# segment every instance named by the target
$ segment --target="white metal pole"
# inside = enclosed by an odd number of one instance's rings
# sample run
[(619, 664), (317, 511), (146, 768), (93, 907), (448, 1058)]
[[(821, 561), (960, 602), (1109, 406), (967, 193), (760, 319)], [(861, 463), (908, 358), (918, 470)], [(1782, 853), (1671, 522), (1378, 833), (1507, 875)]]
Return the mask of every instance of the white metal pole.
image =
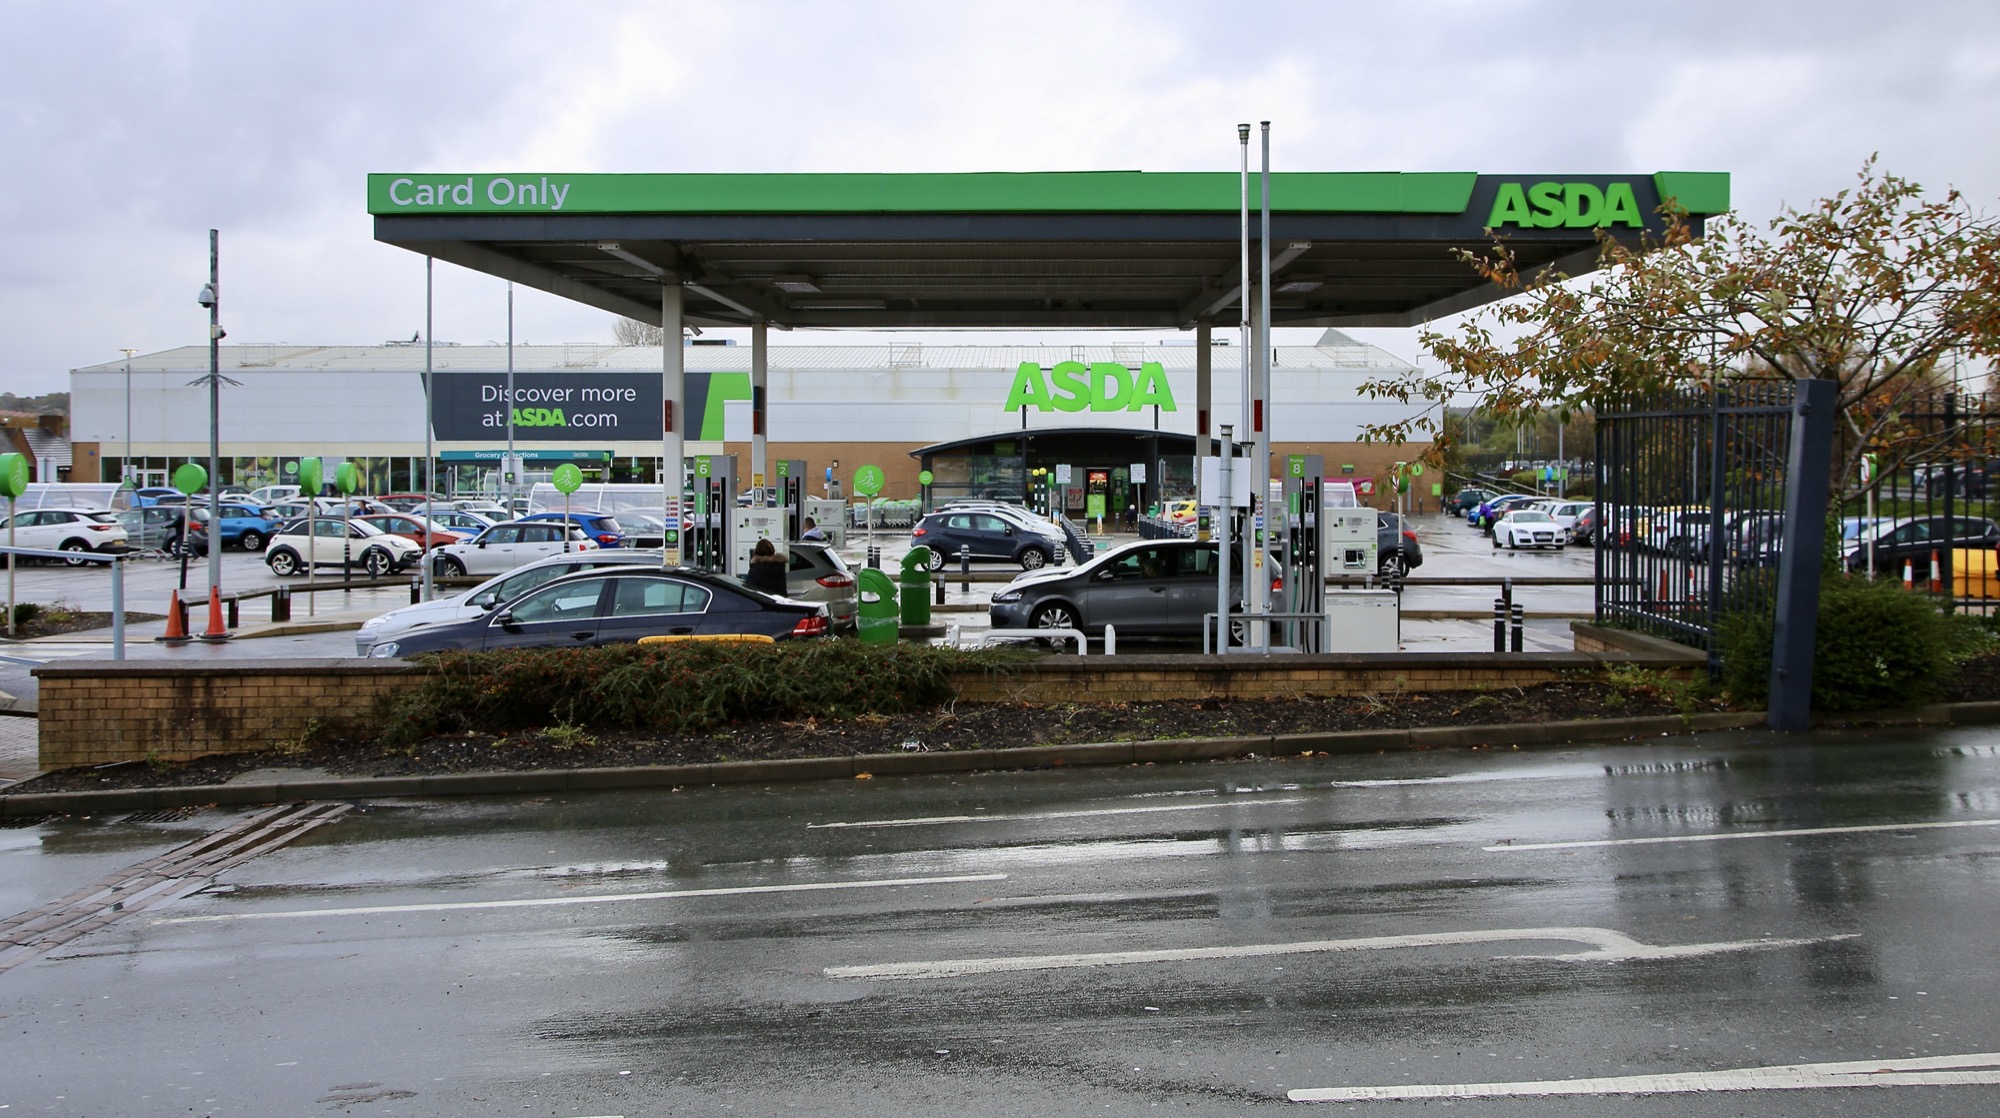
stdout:
[(208, 485), (210, 513), (207, 565), (208, 582), (211, 598), (219, 594), (221, 575), (221, 528), (219, 449), (219, 343), (222, 332), (219, 323), (219, 231), (210, 229), (210, 285), (212, 292), (210, 307), (209, 411), (210, 419), (208, 467), (209, 475)]
[[(1261, 180), (1261, 278), (1258, 287), (1258, 317), (1254, 412), (1256, 424), (1253, 448), (1253, 519), (1261, 513), (1262, 527), (1255, 529), (1256, 562), (1251, 569), (1257, 577), (1245, 581), (1252, 612), (1266, 612), (1269, 605), (1270, 537), (1276, 526), (1269, 498), (1272, 452), (1270, 384), (1271, 328), (1271, 202), (1270, 179), (1270, 121), (1261, 122), (1262, 161)], [(1255, 626), (1254, 644), (1263, 646), (1265, 627)]]
[(125, 368), (125, 444), (121, 462), (121, 482), (131, 482), (134, 475), (131, 462), (132, 456), (133, 376), (132, 359), (137, 350), (126, 347), (123, 351), (126, 357)]
[[(425, 350), (424, 390), (425, 406), (424, 414), (425, 454), (425, 521), (430, 523), (434, 517), (434, 495), (436, 491), (436, 472), (433, 445), (434, 396), (433, 389), (433, 323), (434, 295), (433, 291), (434, 259), (426, 255), (426, 305), (424, 334)], [(432, 564), (427, 554), (422, 561), (421, 584), (421, 598), (426, 601), (433, 599), (434, 587)]]
[[(1238, 428), (1253, 447), (1258, 437), (1254, 413), (1256, 392), (1253, 353), (1252, 275), (1250, 265), (1250, 217), (1248, 161), (1250, 124), (1239, 124), (1240, 172), (1240, 278), (1239, 305), (1241, 364), (1241, 422)], [(1254, 580), (1250, 576), (1254, 554), (1254, 521), (1255, 493), (1250, 508), (1246, 510), (1245, 533), (1241, 539), (1225, 534), (1228, 545), (1242, 548), (1242, 568), (1247, 591)], [(1246, 592), (1246, 607), (1254, 609), (1256, 605), (1255, 592)], [(1225, 486), (1224, 504), (1228, 505), (1233, 496), (1233, 490)]]
[(515, 487), (519, 480), (515, 460), (514, 432), (515, 394), (514, 373), (514, 308), (513, 289), (511, 279), (507, 284), (507, 343), (506, 392), (507, 438), (505, 458), (503, 463), (501, 492), (510, 518), (516, 514), (513, 502)]

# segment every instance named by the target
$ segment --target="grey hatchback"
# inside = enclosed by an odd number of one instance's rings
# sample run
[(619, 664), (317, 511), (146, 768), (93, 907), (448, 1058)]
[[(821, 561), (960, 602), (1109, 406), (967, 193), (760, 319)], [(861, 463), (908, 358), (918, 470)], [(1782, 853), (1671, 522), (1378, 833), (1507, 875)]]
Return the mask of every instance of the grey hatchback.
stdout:
[[(1113, 624), (1121, 636), (1200, 637), (1204, 616), (1217, 611), (1218, 558), (1215, 543), (1177, 539), (1141, 541), (1112, 549), (1076, 568), (1023, 574), (994, 595), (988, 612), (994, 629), (1071, 628), (1094, 634)], [(1281, 589), (1282, 569), (1273, 572), (1273, 589)], [(1233, 572), (1232, 586), (1241, 594), (1241, 572)]]

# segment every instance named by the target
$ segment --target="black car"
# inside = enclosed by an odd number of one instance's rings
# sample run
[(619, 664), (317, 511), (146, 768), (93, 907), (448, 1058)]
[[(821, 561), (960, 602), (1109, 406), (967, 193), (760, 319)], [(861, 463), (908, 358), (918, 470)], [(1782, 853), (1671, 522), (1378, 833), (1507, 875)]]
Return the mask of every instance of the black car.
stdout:
[(1460, 489), (1453, 497), (1446, 499), (1444, 510), (1454, 516), (1463, 517), (1483, 503), (1491, 499), (1494, 495), (1491, 491), (1477, 488)]
[[(2000, 541), (2000, 525), (1987, 518), (1930, 516), (1899, 519), (1883, 527), (1872, 537), (1872, 553), (1875, 572), (1888, 577), (1901, 577), (1906, 561), (1910, 566), (1912, 581), (1923, 582), (1931, 578), (1931, 559), (1937, 551), (1965, 548), (1992, 550)], [(1850, 571), (1865, 571), (1870, 561), (1871, 542), (1865, 538), (1847, 552), (1846, 565)]]
[(1385, 578), (1405, 575), (1423, 563), (1423, 554), (1415, 531), (1398, 514), (1383, 512), (1378, 514), (1378, 574)]
[(732, 578), (691, 569), (618, 566), (592, 569), (558, 577), (482, 616), (437, 623), (375, 645), (371, 656), (404, 657), (424, 652), (539, 647), (582, 647), (635, 642), (650, 636), (709, 637), (747, 635), (786, 640), (826, 636), (831, 626), (826, 605), (776, 598), (751, 589)]
[(1062, 538), (1034, 530), (1024, 518), (1006, 516), (996, 510), (961, 509), (935, 512), (924, 517), (912, 530), (912, 544), (929, 546), (933, 557), (932, 568), (937, 569), (956, 559), (963, 546), (973, 561), (1003, 561), (1015, 563), (1025, 570), (1035, 570), (1053, 563), (1064, 543)]

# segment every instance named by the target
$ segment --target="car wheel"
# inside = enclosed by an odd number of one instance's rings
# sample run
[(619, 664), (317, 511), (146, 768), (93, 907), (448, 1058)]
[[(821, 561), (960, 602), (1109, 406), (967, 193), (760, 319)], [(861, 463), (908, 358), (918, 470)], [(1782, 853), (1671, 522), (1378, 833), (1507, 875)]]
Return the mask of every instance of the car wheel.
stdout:
[[(1079, 622), (1077, 616), (1071, 607), (1061, 604), (1047, 604), (1036, 609), (1030, 617), (1030, 626), (1039, 629), (1079, 629)], [(1049, 641), (1050, 647), (1061, 648), (1065, 646), (1065, 642), (1059, 639)]]
[(1392, 552), (1382, 558), (1378, 569), (1379, 577), (1397, 579), (1407, 577), (1408, 569), (1404, 556)]
[(1492, 548), (1498, 550), (1502, 545), (1499, 536), (1496, 534), (1492, 539), (1491, 544)]
[(363, 553), (361, 560), (362, 566), (369, 576), (375, 578), (385, 577), (394, 566), (394, 561), (388, 553), (378, 548), (372, 548)]
[(441, 557), (440, 566), (442, 573), (448, 577), (464, 577), (468, 573), (465, 565), (459, 558), (449, 555)]
[(1046, 565), (1049, 561), (1049, 556), (1037, 548), (1029, 548), (1020, 554), (1018, 561), (1023, 570), (1036, 570)]
[(79, 557), (90, 552), (90, 547), (85, 543), (79, 540), (72, 540), (64, 543), (59, 549), (73, 557), (65, 559), (66, 564), (73, 567), (83, 565), (85, 560)]
[(942, 571), (946, 561), (944, 553), (938, 549), (934, 548), (929, 551), (928, 569), (933, 572)]
[(240, 538), (241, 545), (244, 550), (253, 552), (262, 550), (266, 541), (259, 531), (251, 530), (244, 532)]
[(274, 574), (283, 577), (289, 577), (299, 573), (301, 566), (298, 555), (289, 549), (280, 549), (267, 556), (267, 564)]

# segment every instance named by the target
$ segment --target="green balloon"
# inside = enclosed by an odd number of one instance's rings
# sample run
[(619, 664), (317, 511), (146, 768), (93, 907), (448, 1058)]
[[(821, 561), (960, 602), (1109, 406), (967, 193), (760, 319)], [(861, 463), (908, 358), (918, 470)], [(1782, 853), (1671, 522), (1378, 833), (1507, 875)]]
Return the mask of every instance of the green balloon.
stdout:
[(195, 463), (189, 462), (175, 469), (172, 480), (174, 488), (185, 495), (191, 495), (203, 489), (209, 480), (206, 469)]
[(20, 497), (24, 492), (29, 480), (29, 470), (26, 456), (16, 453), (0, 454), (0, 495), (12, 499)]
[(320, 495), (322, 487), (322, 466), (321, 459), (317, 457), (300, 458), (297, 469), (297, 481), (303, 496), (311, 497)]
[(566, 463), (557, 467), (552, 474), (552, 483), (557, 490), (566, 495), (574, 493), (583, 484), (583, 476), (579, 467), (572, 463)]
[(352, 462), (344, 462), (335, 468), (335, 486), (338, 492), (344, 495), (351, 495), (361, 489), (359, 471)]

